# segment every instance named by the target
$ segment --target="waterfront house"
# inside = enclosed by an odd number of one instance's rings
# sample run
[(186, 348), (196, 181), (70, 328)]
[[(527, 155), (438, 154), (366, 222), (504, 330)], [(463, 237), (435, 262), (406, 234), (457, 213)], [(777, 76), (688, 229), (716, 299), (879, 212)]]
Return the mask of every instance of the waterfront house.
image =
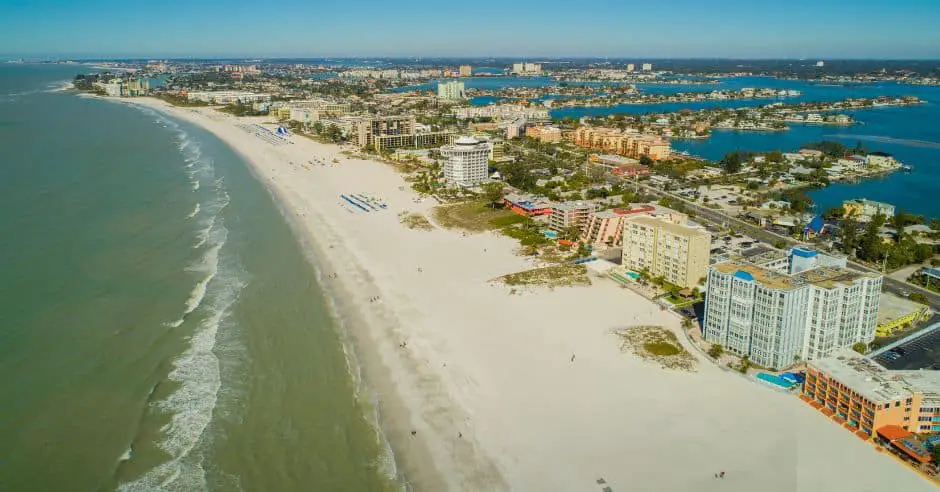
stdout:
[(895, 209), (894, 205), (865, 199), (853, 199), (842, 202), (846, 217), (853, 216), (862, 221), (870, 221), (875, 215), (882, 214), (889, 218), (895, 216)]

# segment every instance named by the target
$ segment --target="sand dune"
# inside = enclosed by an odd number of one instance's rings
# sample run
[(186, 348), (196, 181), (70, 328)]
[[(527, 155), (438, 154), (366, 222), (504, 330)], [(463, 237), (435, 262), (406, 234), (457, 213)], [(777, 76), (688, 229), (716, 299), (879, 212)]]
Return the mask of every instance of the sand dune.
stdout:
[[(399, 212), (427, 213), (434, 202), (418, 202), (401, 177), (382, 163), (344, 158), (335, 147), (294, 136), (293, 144), (276, 146), (235, 126), (246, 121), (206, 109), (175, 108), (152, 99), (135, 101), (205, 127), (246, 157), (261, 181), (272, 191), (321, 274), (326, 288), (334, 294), (367, 379), (380, 400), (383, 428), (393, 445), (400, 470), (418, 490), (601, 491), (607, 485), (614, 491), (817, 491), (934, 490), (930, 484), (795, 398), (772, 390), (699, 360), (697, 373), (670, 371), (622, 352), (614, 329), (640, 324), (662, 325), (675, 331), (684, 343), (677, 318), (607, 280), (596, 279), (593, 286), (511, 294), (508, 288), (491, 284), (488, 279), (533, 266), (513, 253), (515, 241), (491, 234), (463, 236), (460, 232), (410, 230), (399, 223)], [(338, 194), (361, 193), (385, 199), (387, 210), (351, 213)], [(304, 165), (316, 156), (338, 166)], [(723, 480), (713, 477), (721, 469), (727, 473)]]

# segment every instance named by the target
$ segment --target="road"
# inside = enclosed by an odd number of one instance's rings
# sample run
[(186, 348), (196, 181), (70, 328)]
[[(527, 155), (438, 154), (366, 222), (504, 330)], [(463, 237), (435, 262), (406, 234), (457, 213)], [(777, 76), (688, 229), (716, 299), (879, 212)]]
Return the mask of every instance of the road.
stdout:
[[(701, 206), (685, 198), (658, 188), (616, 176), (611, 176), (613, 183), (637, 185), (647, 193), (657, 197), (667, 197), (684, 204), (686, 209), (694, 211), (698, 219), (725, 227), (733, 226), (734, 228), (766, 243), (772, 245), (782, 241), (788, 248), (794, 246), (812, 246), (787, 236), (781, 235), (724, 213), (724, 212)], [(940, 295), (916, 285), (910, 283), (884, 276), (884, 290), (906, 298), (911, 292), (918, 292), (924, 294), (928, 300), (929, 307), (936, 311), (940, 311)], [(881, 274), (881, 271), (854, 261), (848, 261), (848, 267), (856, 271)]]

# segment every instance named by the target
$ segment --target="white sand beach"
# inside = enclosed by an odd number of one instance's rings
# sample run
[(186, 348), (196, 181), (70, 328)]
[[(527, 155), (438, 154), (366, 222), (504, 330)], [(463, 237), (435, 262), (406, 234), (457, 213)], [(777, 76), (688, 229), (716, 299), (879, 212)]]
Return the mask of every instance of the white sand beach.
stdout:
[[(677, 318), (607, 279), (596, 279), (593, 286), (539, 290), (511, 296), (507, 287), (491, 285), (489, 279), (533, 266), (514, 252), (516, 241), (489, 233), (463, 236), (458, 230), (411, 230), (399, 223), (399, 212), (428, 212), (436, 203), (429, 199), (420, 203), (400, 175), (383, 163), (344, 158), (337, 147), (297, 136), (290, 145), (273, 145), (237, 126), (256, 119), (239, 119), (208, 108), (178, 108), (154, 99), (142, 98), (131, 101), (205, 127), (243, 155), (276, 198), (320, 272), (325, 287), (332, 292), (369, 384), (379, 398), (383, 429), (393, 445), (399, 469), (418, 490), (491, 491), (633, 491), (933, 491), (934, 486), (797, 399), (720, 369), (701, 359), (695, 373), (666, 370), (620, 350), (620, 340), (611, 330), (640, 324), (668, 326), (685, 343)], [(344, 205), (339, 194), (364, 194), (385, 200), (387, 209), (365, 213)]]

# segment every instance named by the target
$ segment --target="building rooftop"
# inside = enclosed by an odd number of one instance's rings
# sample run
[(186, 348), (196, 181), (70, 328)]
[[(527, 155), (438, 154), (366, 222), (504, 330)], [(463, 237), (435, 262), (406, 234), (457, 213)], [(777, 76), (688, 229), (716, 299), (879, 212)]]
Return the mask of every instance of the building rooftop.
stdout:
[(924, 402), (940, 400), (940, 371), (924, 370), (906, 370), (892, 371), (884, 368), (871, 359), (848, 349), (842, 349), (835, 352), (829, 357), (812, 361), (808, 364), (826, 373), (873, 402), (883, 402), (907, 397), (916, 392), (925, 394)]
[(852, 199), (844, 201), (843, 203), (851, 203), (866, 204), (872, 206), (889, 207), (893, 207), (893, 205), (883, 202), (879, 202), (863, 198), (858, 199)]
[(596, 208), (596, 204), (592, 202), (582, 201), (572, 201), (568, 202), (556, 202), (552, 203), (552, 208), (563, 211), (568, 211), (590, 209), (592, 210)]
[(740, 255), (748, 261), (757, 265), (764, 265), (775, 261), (784, 260), (788, 257), (785, 252), (768, 248), (763, 246), (755, 246), (749, 249), (741, 251)]
[(756, 265), (752, 261), (737, 254), (726, 262), (714, 265), (715, 269), (724, 274), (734, 274), (746, 279), (754, 281), (770, 288), (785, 290), (801, 287), (807, 284), (813, 284), (825, 288), (834, 288), (839, 283), (850, 284), (860, 278), (878, 276), (873, 274), (861, 273), (840, 268), (824, 266), (804, 271), (794, 275), (781, 273)]
[(825, 266), (803, 271), (793, 276), (797, 279), (802, 279), (805, 283), (809, 283), (826, 288), (834, 288), (837, 283), (842, 283), (848, 285), (852, 284), (856, 280), (866, 277), (872, 278), (878, 275), (866, 274), (836, 267)]
[(478, 142), (475, 138), (467, 136), (460, 136), (455, 142), (455, 144), (460, 145), (474, 145), (478, 143)]
[(710, 236), (709, 232), (705, 230), (693, 227), (675, 224), (661, 219), (644, 215), (640, 215), (624, 219), (632, 223), (637, 223), (652, 226), (659, 227), (667, 231), (676, 235), (688, 237)]

